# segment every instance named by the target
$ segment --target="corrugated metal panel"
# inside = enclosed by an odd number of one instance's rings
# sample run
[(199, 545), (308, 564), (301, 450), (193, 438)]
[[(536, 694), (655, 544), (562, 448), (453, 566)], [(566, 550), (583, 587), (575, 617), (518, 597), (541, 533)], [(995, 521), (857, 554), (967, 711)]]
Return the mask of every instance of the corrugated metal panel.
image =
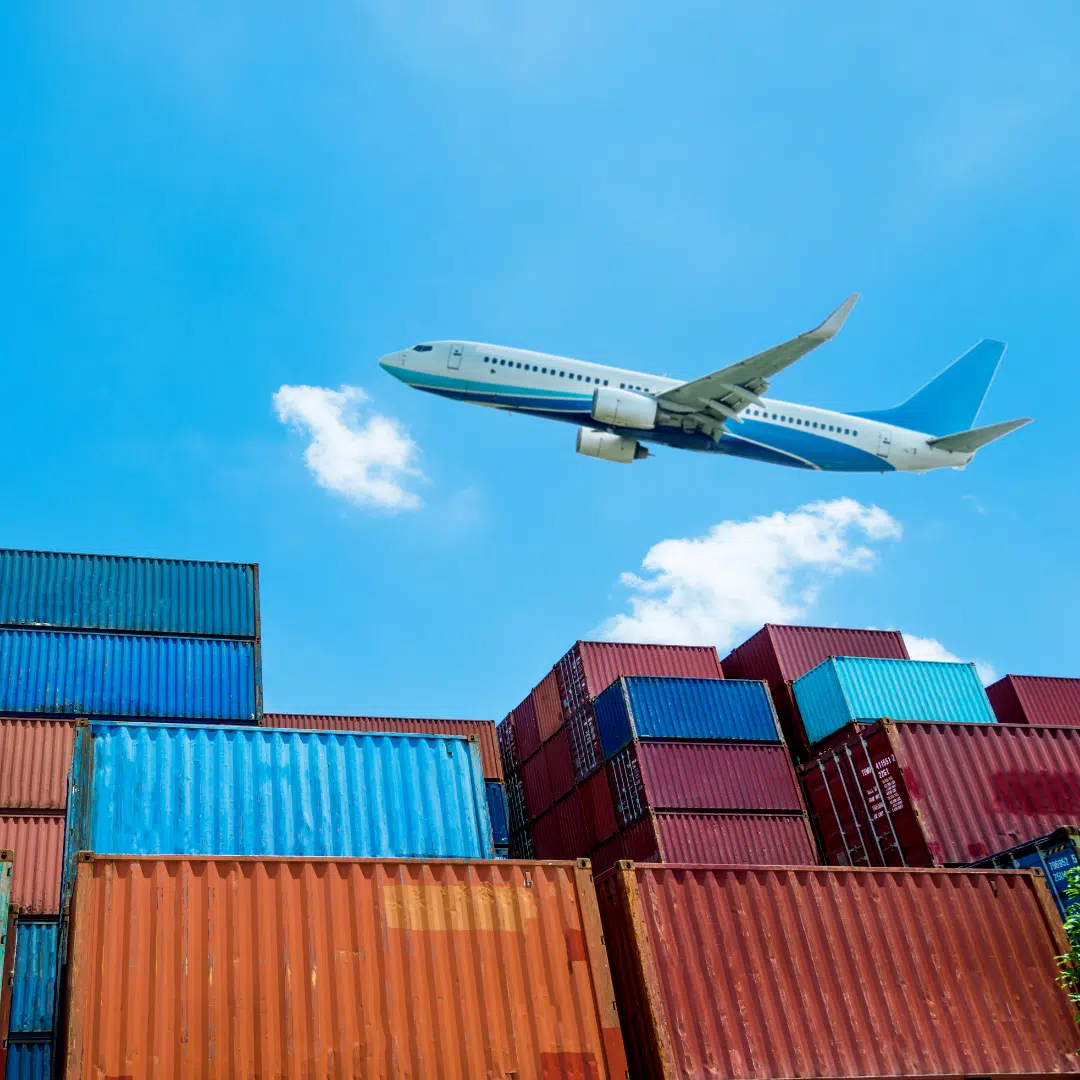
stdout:
[(536, 819), (529, 827), (535, 859), (563, 859), (563, 846), (559, 818), (556, 810), (552, 807)]
[(736, 810), (801, 813), (803, 809), (797, 781), (788, 751), (782, 744), (667, 742), (635, 742), (614, 756), (609, 764), (612, 791), (620, 824), (626, 826), (649, 810)]
[(995, 722), (996, 718), (973, 664), (926, 661), (901, 661), (860, 657), (833, 657), (793, 683), (793, 689), (807, 735), (811, 742), (818, 742), (853, 721), (882, 718), (947, 722)]
[(522, 775), (526, 814), (529, 820), (535, 819), (548, 810), (554, 801), (546, 754), (537, 754), (523, 764)]
[(571, 749), (571, 754), (576, 780), (580, 783), (597, 770), (602, 767), (604, 759), (593, 703), (588, 700), (567, 719), (566, 729)]
[[(14, 878), (13, 853), (9, 850), (0, 850), (0, 976), (5, 984), (0, 995), (0, 1000), (6, 1008), (9, 1004), (9, 980), (11, 973), (11, 952), (15, 943), (10, 939), (13, 926), (13, 902)], [(6, 1017), (0, 1015), (0, 1037), (7, 1039)]]
[(50, 1042), (40, 1040), (28, 1041), (12, 1039), (8, 1047), (5, 1080), (52, 1080), (52, 1048)]
[(505, 789), (503, 784), (488, 779), (485, 783), (488, 810), (491, 823), (493, 841), (496, 847), (506, 847), (509, 843), (509, 820)]
[(59, 920), (55, 919), (20, 919), (17, 924), (15, 965), (10, 1010), (10, 1030), (12, 1034), (52, 1032), (56, 992)]
[(597, 886), (633, 1077), (639, 1079), (712, 1077), (716, 1080), (765, 1080), (777, 1077), (849, 1077), (1055, 1075), (1080, 1071), (1075, 1024), (1067, 997), (1056, 984), (1056, 956), (1066, 945), (1041, 882), (1017, 872), (636, 867), (620, 869)]
[(515, 731), (518, 751), (523, 762), (535, 755), (540, 748), (541, 744), (534, 700), (531, 693), (514, 709), (511, 715)]
[(577, 645), (588, 696), (594, 699), (619, 676), (660, 676), (696, 679), (723, 679), (723, 674), (715, 648), (711, 646), (687, 646), (581, 641)]
[(512, 714), (508, 714), (497, 726), (496, 731), (503, 770), (505, 778), (520, 771), (521, 761), (517, 745), (516, 732), (514, 728)]
[(74, 726), (73, 721), (17, 718), (0, 718), (0, 810), (50, 810), (63, 811), (66, 805)]
[(453, 858), (490, 858), (494, 845), (476, 742), (454, 737), (162, 725), (94, 724), (77, 732), (75, 774), (80, 772), (81, 745), (89, 739), (89, 783), (71, 797), (69, 850), (147, 854)]
[(1078, 903), (1078, 899), (1068, 896), (1070, 885), (1068, 874), (1080, 868), (1080, 830), (1075, 827), (1064, 827), (1048, 835), (996, 854), (972, 864), (973, 868), (1026, 869), (1036, 869), (1042, 872), (1054, 901), (1063, 919), (1066, 917), (1066, 909)]
[(1015, 675), (1007, 675), (986, 690), (999, 723), (1029, 723), (1034, 724), (1080, 726), (1080, 679)]
[(267, 727), (348, 732), (380, 732), (427, 735), (449, 735), (477, 739), (485, 779), (502, 782), (505, 778), (500, 757), (500, 750), (494, 720), (466, 720), (303, 714), (265, 713), (262, 726)]
[(600, 740), (605, 758), (610, 758), (634, 739), (725, 739), (780, 742), (780, 733), (770, 699), (764, 682), (672, 678), (622, 677), (596, 699), (595, 711)]
[(0, 712), (22, 714), (51, 713), (81, 716), (139, 717), (220, 720), (255, 724), (261, 712), (261, 677), (257, 644), (232, 640), (218, 639), (0, 630)]
[(584, 816), (589, 832), (589, 843), (590, 849), (605, 841), (617, 831), (618, 826), (613, 799), (606, 769), (601, 769), (586, 780), (578, 789), (581, 795)]
[(805, 815), (751, 814), (728, 812), (650, 812), (592, 852), (594, 873), (599, 876), (622, 858), (642, 862), (691, 862), (707, 864), (786, 865), (817, 865), (819, 861)]
[(559, 830), (564, 858), (587, 858), (591, 846), (589, 829), (585, 820), (583, 803), (579, 789), (575, 789), (555, 805), (554, 812), (559, 822)]
[(65, 825), (63, 816), (51, 815), (14, 814), (0, 816), (0, 850), (12, 850), (15, 854), (15, 866), (11, 900), (25, 914), (58, 914)]
[(565, 729), (560, 729), (543, 747), (543, 755), (546, 759), (548, 775), (550, 779), (552, 800), (558, 800), (574, 787), (575, 777), (568, 735)]
[(531, 833), (527, 828), (517, 833), (512, 832), (510, 848), (511, 858), (522, 860), (531, 860), (536, 857)]
[(564, 720), (562, 702), (555, 671), (550, 671), (534, 690), (532, 694), (541, 742), (546, 742), (563, 726)]
[(70, 1080), (122, 1075), (137, 1080), (158, 1076), (419, 1077), (622, 1080), (626, 1065), (592, 882), (587, 866), (506, 862), (351, 862), (97, 858), (80, 864), (74, 904), (69, 1020), (64, 1073)]
[(511, 833), (521, 831), (527, 826), (527, 813), (525, 805), (524, 787), (520, 775), (512, 774), (507, 778), (506, 789), (508, 811)]
[(53, 628), (259, 639), (258, 565), (0, 549), (0, 627)]

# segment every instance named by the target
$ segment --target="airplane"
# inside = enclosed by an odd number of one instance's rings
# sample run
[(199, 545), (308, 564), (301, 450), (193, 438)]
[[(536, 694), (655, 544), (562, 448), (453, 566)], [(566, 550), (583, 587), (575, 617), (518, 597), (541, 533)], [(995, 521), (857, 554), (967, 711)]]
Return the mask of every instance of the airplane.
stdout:
[(690, 382), (526, 350), (473, 342), (448, 340), (424, 342), (379, 358), (380, 366), (407, 385), (453, 399), (579, 424), (575, 450), (586, 456), (625, 464), (651, 456), (647, 443), (704, 452), (714, 452), (786, 466), (832, 472), (922, 472), (945, 467), (964, 469), (979, 449), (1030, 422), (1030, 417), (973, 427), (1006, 348), (1005, 343), (984, 338), (901, 404), (889, 409), (844, 413), (763, 397), (773, 377), (839, 332), (859, 296), (853, 293), (821, 325), (786, 342)]

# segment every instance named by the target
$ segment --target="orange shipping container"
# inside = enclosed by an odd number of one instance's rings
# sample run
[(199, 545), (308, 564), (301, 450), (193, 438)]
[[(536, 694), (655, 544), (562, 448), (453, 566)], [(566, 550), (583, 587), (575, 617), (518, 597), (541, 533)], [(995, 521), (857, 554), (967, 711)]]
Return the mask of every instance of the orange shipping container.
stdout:
[(1077, 1031), (1068, 999), (1056, 983), (1056, 956), (1067, 947), (1060, 919), (1042, 879), (1028, 872), (812, 868), (652, 867), (622, 863), (597, 886), (633, 1080), (889, 1077), (1059, 1075), (1080, 1072)]
[(83, 854), (78, 865), (72, 915), (64, 1072), (68, 1078), (233, 1077), (513, 1077), (517, 1080), (622, 1080), (626, 1065), (589, 864), (580, 863), (251, 859), (125, 858)]

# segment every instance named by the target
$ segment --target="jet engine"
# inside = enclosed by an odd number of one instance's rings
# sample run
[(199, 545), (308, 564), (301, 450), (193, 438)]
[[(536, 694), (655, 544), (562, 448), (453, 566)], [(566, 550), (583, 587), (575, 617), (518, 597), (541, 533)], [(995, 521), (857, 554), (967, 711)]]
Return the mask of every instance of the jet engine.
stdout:
[(594, 419), (602, 423), (614, 426), (644, 429), (651, 429), (655, 427), (657, 412), (657, 403), (653, 398), (619, 389), (602, 386), (594, 391), (591, 413)]
[(576, 447), (578, 453), (600, 459), (622, 463), (629, 463), (649, 456), (649, 451), (637, 441), (611, 433), (582, 427), (578, 429)]

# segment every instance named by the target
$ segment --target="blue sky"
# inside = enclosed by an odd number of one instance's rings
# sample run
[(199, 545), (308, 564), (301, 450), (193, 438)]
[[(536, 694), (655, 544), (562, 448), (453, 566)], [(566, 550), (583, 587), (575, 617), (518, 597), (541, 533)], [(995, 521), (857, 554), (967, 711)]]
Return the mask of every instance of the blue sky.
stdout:
[[(245, 3), (122, 5), (104, 19), (97, 5), (9, 5), (0, 17), (0, 81), (8, 104), (0, 152), (2, 449), (0, 543), (10, 546), (258, 561), (262, 565), (265, 689), (268, 709), (501, 717), (578, 636), (638, 631), (729, 644), (779, 612), (807, 622), (897, 627), (1003, 671), (1080, 675), (1075, 343), (1080, 173), (1076, 5), (1045, 4), (1035, 20), (1010, 3), (799, 8), (781, 4), (605, 4), (389, 2), (320, 4), (313, 15)], [(829, 476), (671, 451), (626, 468), (574, 455), (574, 428), (451, 403), (411, 391), (376, 368), (378, 355), (418, 340), (461, 336), (692, 378), (811, 327), (854, 289), (864, 295), (842, 334), (773, 382), (775, 396), (853, 410), (895, 404), (983, 335), (1007, 339), (1010, 349), (980, 419), (1033, 415), (1036, 423), (983, 452), (969, 470), (921, 476)], [(280, 387), (318, 387), (329, 440), (309, 468), (310, 423), (283, 423), (273, 403)], [(366, 495), (371, 462), (416, 505), (380, 509)]]

